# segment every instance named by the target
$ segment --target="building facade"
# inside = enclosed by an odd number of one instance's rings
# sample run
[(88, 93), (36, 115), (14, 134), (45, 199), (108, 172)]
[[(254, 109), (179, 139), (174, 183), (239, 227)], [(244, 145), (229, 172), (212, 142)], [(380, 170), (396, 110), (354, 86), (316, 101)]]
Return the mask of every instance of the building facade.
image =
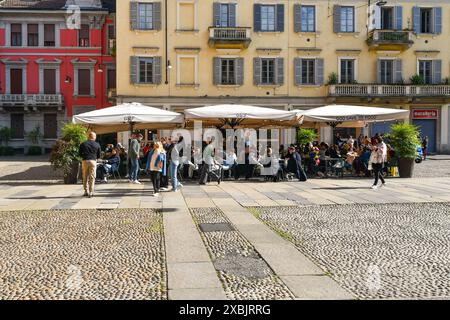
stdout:
[(32, 144), (27, 137), (30, 132), (40, 131), (41, 135), (39, 145), (48, 152), (59, 135), (62, 124), (66, 121), (70, 121), (73, 114), (81, 113), (111, 105), (113, 101), (108, 97), (108, 92), (115, 89), (116, 76), (115, 69), (115, 1), (85, 0), (5, 0), (0, 2), (0, 126), (11, 128), (11, 139), (8, 143), (19, 152), (27, 152), (27, 148)]
[[(118, 69), (117, 97), (119, 102), (136, 101), (180, 112), (186, 108), (222, 103), (243, 103), (285, 109), (306, 109), (332, 103), (341, 103), (411, 109), (411, 122), (417, 124), (430, 139), (430, 150), (437, 152), (450, 152), (449, 114), (450, 90), (449, 82), (450, 68), (450, 4), (446, 1), (388, 0), (385, 4), (372, 0), (370, 5), (364, 0), (243, 0), (182, 0), (160, 1), (144, 0), (130, 1), (117, 2)], [(382, 123), (362, 129), (368, 134), (386, 130), (390, 124)], [(323, 140), (330, 139), (332, 135), (330, 128), (320, 131)], [(344, 134), (358, 134), (360, 130), (349, 128)]]

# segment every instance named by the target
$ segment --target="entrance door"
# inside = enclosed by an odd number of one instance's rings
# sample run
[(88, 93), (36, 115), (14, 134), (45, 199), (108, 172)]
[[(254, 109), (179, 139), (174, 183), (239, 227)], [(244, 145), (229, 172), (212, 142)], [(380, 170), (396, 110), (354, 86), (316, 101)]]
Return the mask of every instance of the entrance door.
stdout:
[(426, 136), (428, 136), (428, 152), (431, 153), (435, 153), (436, 151), (436, 119), (416, 119), (418, 120), (413, 120), (413, 124), (419, 127), (420, 133), (422, 138)]
[(56, 70), (54, 69), (44, 69), (44, 94), (56, 94)]
[(23, 92), (23, 83), (22, 81), (23, 73), (22, 69), (11, 69), (10, 72), (10, 90), (11, 94), (22, 94)]

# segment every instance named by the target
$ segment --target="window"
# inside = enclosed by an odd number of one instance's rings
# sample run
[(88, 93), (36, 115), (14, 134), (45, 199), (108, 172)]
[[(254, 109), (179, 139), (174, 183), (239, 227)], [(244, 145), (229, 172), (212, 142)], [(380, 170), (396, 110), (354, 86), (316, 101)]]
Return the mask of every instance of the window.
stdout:
[(49, 47), (54, 47), (55, 45), (55, 25), (53, 24), (45, 24), (44, 27), (44, 46)]
[(301, 76), (301, 83), (304, 84), (315, 84), (315, 59), (302, 59), (301, 62), (301, 71), (302, 69)]
[(107, 72), (107, 89), (115, 89), (116, 87), (116, 70), (114, 69), (108, 69)]
[(421, 30), (419, 31), (422, 33), (433, 33), (433, 25), (432, 12), (433, 12), (432, 8), (420, 8), (420, 20), (421, 18), (420, 26)]
[(28, 24), (27, 27), (27, 45), (30, 46), (39, 46), (39, 39), (38, 24)]
[(380, 80), (381, 84), (393, 84), (394, 82), (394, 61), (392, 60), (380, 60), (380, 76), (381, 74)]
[(221, 4), (220, 7), (220, 27), (228, 27), (229, 25), (229, 15), (228, 4)]
[(23, 94), (23, 70), (21, 69), (10, 69), (10, 93), (13, 94)]
[(78, 69), (78, 95), (91, 95), (91, 70), (89, 69)]
[(154, 63), (153, 58), (140, 58), (139, 61), (139, 82), (142, 83), (153, 83), (154, 81), (153, 68)]
[(350, 7), (342, 6), (344, 7), (340, 7), (341, 21), (340, 20), (341, 25), (340, 30), (342, 32), (353, 32), (355, 31), (354, 24), (354, 7)]
[(89, 47), (90, 45), (90, 29), (88, 24), (83, 24), (80, 26), (79, 35), (79, 46), (82, 47)]
[(275, 59), (261, 59), (261, 83), (264, 84), (275, 84)]
[(56, 112), (51, 114), (44, 114), (44, 138), (47, 139), (56, 139), (57, 137), (57, 116)]
[(20, 24), (11, 24), (11, 46), (22, 46), (22, 25)]
[(382, 7), (381, 10), (381, 29), (386, 30), (390, 30), (394, 29), (394, 8), (390, 7)]
[(301, 31), (304, 32), (314, 32), (315, 30), (315, 7), (313, 6), (301, 6)]
[(45, 69), (43, 70), (44, 74), (44, 94), (56, 94), (56, 70), (54, 69)]
[(10, 117), (11, 125), (11, 138), (14, 139), (23, 139), (24, 137), (24, 114), (15, 113), (11, 113), (11, 119)]
[(235, 73), (235, 60), (233, 59), (221, 59), (221, 84), (227, 85), (231, 85), (236, 84)]
[(275, 31), (275, 6), (273, 5), (261, 5), (261, 30), (264, 31)]
[(355, 75), (355, 60), (353, 59), (341, 59), (340, 62), (340, 83), (346, 84), (350, 84), (354, 82), (355, 78), (354, 73)]
[(153, 28), (153, 4), (151, 3), (139, 3), (138, 8), (138, 21), (139, 29), (148, 30), (152, 30)]
[(426, 85), (427, 84), (431, 84), (433, 83), (432, 70), (432, 61), (430, 60), (419, 60), (419, 74), (423, 79)]

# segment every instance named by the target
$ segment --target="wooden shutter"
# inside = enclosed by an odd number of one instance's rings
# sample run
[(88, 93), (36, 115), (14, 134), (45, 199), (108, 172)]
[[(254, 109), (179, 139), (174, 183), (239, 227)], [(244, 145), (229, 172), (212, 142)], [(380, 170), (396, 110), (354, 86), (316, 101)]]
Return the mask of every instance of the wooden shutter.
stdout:
[(21, 46), (22, 44), (22, 25), (20, 24), (11, 24), (11, 45), (14, 46)]
[(56, 112), (51, 114), (44, 114), (44, 138), (47, 139), (53, 139), (57, 138), (57, 116)]
[(44, 94), (56, 94), (56, 70), (54, 69), (44, 69)]
[(394, 83), (396, 83), (398, 84), (403, 82), (402, 67), (402, 61), (401, 59), (397, 59), (395, 60), (394, 61)]
[(55, 44), (55, 25), (53, 24), (45, 24), (44, 27), (44, 45), (47, 46), (54, 46)]
[(416, 34), (419, 34), (421, 31), (421, 24), (420, 9), (418, 6), (414, 6), (416, 7), (413, 7), (413, 29)]
[(324, 83), (324, 59), (322, 58), (317, 58), (315, 61), (315, 78), (316, 76), (315, 83), (317, 85), (323, 85)]
[(243, 85), (244, 81), (244, 58), (237, 58), (235, 61), (236, 65), (235, 69), (236, 77), (235, 77), (237, 86), (238, 85)]
[(333, 8), (333, 30), (336, 34), (337, 33), (341, 32), (341, 6), (337, 5), (334, 5)]
[(153, 29), (156, 30), (161, 30), (161, 2), (157, 2), (153, 3)]
[(433, 8), (434, 26), (433, 34), (441, 34), (442, 32), (442, 8), (440, 7), (437, 7)]
[(137, 30), (138, 28), (138, 2), (130, 2), (130, 29), (133, 30)]
[(275, 62), (276, 72), (276, 84), (279, 85), (283, 85), (284, 83), (284, 58), (276, 58)]
[(78, 69), (78, 95), (90, 95), (91, 93), (91, 70), (89, 69)]
[(28, 24), (27, 27), (27, 41), (28, 46), (38, 46), (39, 44), (39, 39), (38, 24)]
[(88, 24), (83, 24), (80, 26), (79, 35), (79, 46), (82, 47), (87, 47), (89, 46), (90, 36), (90, 28)]
[(432, 70), (433, 84), (441, 84), (442, 82), (442, 60), (433, 60), (432, 63)]
[(397, 30), (402, 30), (403, 28), (403, 10), (402, 6), (395, 6), (394, 9), (395, 23), (394, 28)]
[(259, 4), (254, 4), (254, 31), (257, 32), (261, 31), (261, 5)]
[(11, 121), (11, 138), (16, 139), (23, 139), (24, 137), (24, 114), (15, 113), (11, 113), (10, 117)]
[(220, 27), (220, 8), (221, 4), (217, 2), (213, 3), (213, 20), (214, 18), (213, 26), (218, 27)]
[(257, 85), (261, 84), (261, 80), (262, 64), (262, 59), (257, 57), (253, 59), (254, 64), (254, 68), (253, 72), (254, 84)]
[(231, 27), (236, 27), (237, 22), (236, 19), (236, 5), (235, 3), (231, 3), (228, 5), (229, 13), (229, 17), (228, 26)]
[(135, 84), (138, 83), (138, 57), (134, 56), (131, 56), (130, 59), (130, 82), (131, 84)]
[(219, 85), (221, 82), (221, 59), (217, 57), (214, 57), (213, 60), (213, 84), (215, 85)]
[(107, 89), (115, 89), (116, 87), (116, 69), (108, 69), (107, 74)]
[(161, 57), (154, 57), (153, 60), (153, 83), (156, 84), (161, 84), (162, 82), (162, 61)]
[(382, 61), (379, 59), (377, 59), (377, 84), (381, 84), (382, 81), (381, 66)]
[(13, 94), (23, 94), (23, 70), (21, 69), (10, 69), (10, 93)]
[(300, 4), (294, 4), (294, 32), (301, 32), (301, 19), (302, 13), (301, 15), (302, 7)]
[(280, 32), (284, 32), (284, 4), (277, 4), (276, 7), (276, 23), (277, 31)]
[(302, 84), (302, 80), (301, 73), (302, 75), (301, 64), (301, 58), (294, 58), (294, 79), (295, 85), (300, 85)]

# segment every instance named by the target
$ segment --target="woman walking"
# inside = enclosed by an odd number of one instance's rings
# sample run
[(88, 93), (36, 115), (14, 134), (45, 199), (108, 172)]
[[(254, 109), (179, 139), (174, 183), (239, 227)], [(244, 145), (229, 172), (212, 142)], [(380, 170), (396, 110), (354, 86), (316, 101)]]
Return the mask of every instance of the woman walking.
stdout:
[(154, 143), (152, 150), (149, 152), (147, 160), (146, 170), (150, 172), (150, 175), (154, 191), (153, 196), (158, 196), (161, 188), (161, 176), (166, 176), (166, 155), (162, 143), (158, 141), (158, 142)]
[(370, 188), (374, 189), (378, 189), (378, 180), (381, 180), (382, 183), (380, 187), (385, 186), (385, 181), (382, 175), (384, 165), (387, 160), (387, 149), (386, 145), (383, 141), (382, 137), (379, 136), (375, 137), (376, 141), (376, 145), (373, 146), (372, 151), (371, 158), (371, 162), (374, 173), (375, 180), (373, 186)]

